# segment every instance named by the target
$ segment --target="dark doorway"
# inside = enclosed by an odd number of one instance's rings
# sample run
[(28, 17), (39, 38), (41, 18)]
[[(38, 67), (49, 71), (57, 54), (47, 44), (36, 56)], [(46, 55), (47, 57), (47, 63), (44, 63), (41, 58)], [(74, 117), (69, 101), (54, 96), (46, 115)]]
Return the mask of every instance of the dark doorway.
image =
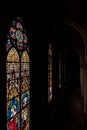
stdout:
[(80, 88), (80, 57), (78, 53), (75, 49), (70, 49), (68, 53), (67, 52), (66, 61), (66, 77), (67, 85), (71, 88)]

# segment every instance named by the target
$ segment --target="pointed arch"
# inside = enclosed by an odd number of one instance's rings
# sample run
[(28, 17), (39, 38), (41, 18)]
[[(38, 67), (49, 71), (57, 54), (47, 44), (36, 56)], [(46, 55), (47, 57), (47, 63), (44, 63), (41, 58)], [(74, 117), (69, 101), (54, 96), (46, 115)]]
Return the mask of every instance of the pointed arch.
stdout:
[[(20, 74), (20, 61), (18, 53), (14, 47), (12, 47), (9, 51), (7, 55), (6, 67), (7, 79), (6, 87), (7, 89), (7, 128), (10, 128), (10, 130), (13, 124), (15, 128), (19, 128), (18, 127), (20, 124), (20, 119), (19, 121), (20, 115), (20, 95), (19, 97), (20, 91), (20, 78), (19, 80)], [(17, 123), (16, 121), (17, 119)]]
[(14, 47), (12, 47), (8, 53), (7, 58), (7, 62), (19, 62), (19, 57), (18, 53)]
[[(13, 96), (17, 96), (19, 92), (19, 90), (20, 84), (19, 86), (20, 82), (18, 79), (20, 74), (19, 72), (20, 70), (19, 56), (15, 48), (14, 47), (10, 49), (7, 56), (6, 66), (7, 80), (7, 87), (6, 85), (7, 89), (7, 98), (8, 100), (12, 98)], [(15, 88), (14, 86), (15, 84)]]
[(21, 60), (21, 62), (29, 62), (29, 56), (26, 50), (22, 53)]
[(30, 63), (29, 54), (29, 50), (28, 39), (26, 31), (23, 25), (23, 23), (20, 17), (18, 17), (13, 21), (12, 22), (7, 37), (6, 50), (7, 54), (6, 63), (6, 70), (7, 80), (6, 85), (7, 95), (6, 99), (7, 103), (6, 107), (7, 111), (7, 129), (11, 130), (12, 129), (19, 130), (19, 129), (23, 130), (30, 129), (30, 92), (29, 88), (30, 84), (30, 72), (29, 61)]
[[(21, 95), (22, 93), (21, 99), (21, 103), (22, 109), (21, 113), (22, 117), (22, 124), (24, 122), (24, 118), (26, 114), (27, 116), (26, 122), (27, 121), (30, 125), (29, 121), (30, 123), (30, 65), (29, 60), (30, 62), (29, 56), (26, 50), (24, 51), (23, 52), (21, 56)], [(27, 126), (29, 130), (29, 126), (27, 124)]]

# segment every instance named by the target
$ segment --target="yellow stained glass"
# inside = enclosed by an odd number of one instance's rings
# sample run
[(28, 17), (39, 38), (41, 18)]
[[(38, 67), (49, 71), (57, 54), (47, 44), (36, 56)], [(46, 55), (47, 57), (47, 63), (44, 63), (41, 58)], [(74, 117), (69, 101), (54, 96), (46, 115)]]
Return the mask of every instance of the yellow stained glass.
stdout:
[(21, 125), (25, 127), (20, 128), (23, 130), (27, 130), (28, 127), (28, 130), (30, 130), (29, 126), (30, 128), (29, 124), (30, 122), (28, 121), (30, 121), (29, 117), (30, 119), (29, 114), (30, 114), (29, 111), (29, 104), (27, 107), (22, 110), (22, 116), (21, 114), (22, 119), (22, 123), (24, 124), (25, 121), (26, 123), (26, 125), (24, 126), (25, 125)]
[(19, 62), (19, 56), (15, 48), (13, 47), (9, 52), (7, 58), (7, 62)]
[(24, 91), (29, 89), (29, 79), (25, 77), (24, 76), (21, 86), (21, 91), (24, 92)]
[(16, 81), (18, 80), (14, 80), (7, 82), (7, 83), (6, 87), (7, 85), (7, 98), (8, 100), (12, 98), (14, 96), (15, 96), (19, 95), (20, 89), (20, 80)]
[[(30, 99), (29, 95), (30, 79), (30, 68), (29, 49), (27, 45), (27, 38), (26, 31), (22, 25), (22, 21), (19, 20), (21, 20), (18, 16), (17, 21), (13, 21), (11, 25), (10, 31), (9, 31), (7, 44), (8, 44), (6, 51), (7, 52), (6, 67), (6, 71), (7, 81), (6, 85), (7, 91), (6, 96), (7, 104), (6, 108), (7, 112), (7, 129), (12, 130), (10, 129), (19, 130), (30, 130)], [(20, 42), (20, 38), (19, 40), (14, 30), (16, 29), (16, 32), (20, 31), (20, 35), (23, 34), (22, 41), (23, 42)], [(21, 25), (20, 23), (21, 21)]]
[(29, 62), (29, 57), (27, 51), (24, 51), (22, 54), (21, 62)]
[(15, 62), (12, 63), (10, 62), (6, 64), (6, 67), (7, 73), (11, 73), (13, 70), (14, 68), (15, 72), (19, 72), (19, 63), (13, 63)]

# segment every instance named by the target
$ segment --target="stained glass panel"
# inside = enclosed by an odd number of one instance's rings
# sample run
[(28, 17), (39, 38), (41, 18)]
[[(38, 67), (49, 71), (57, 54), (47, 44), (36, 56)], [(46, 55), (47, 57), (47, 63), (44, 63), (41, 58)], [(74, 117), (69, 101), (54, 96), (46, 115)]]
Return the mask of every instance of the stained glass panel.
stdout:
[(7, 122), (8, 120), (7, 126), (8, 130), (12, 130), (19, 129), (20, 125), (20, 115), (19, 110), (20, 112), (20, 105), (19, 107), (20, 101), (19, 97), (17, 97), (15, 98), (14, 96), (12, 100), (7, 102)]
[(13, 47), (8, 54), (7, 58), (7, 62), (19, 62), (19, 56), (15, 48)]
[(24, 130), (30, 130), (30, 124), (29, 126), (30, 122), (30, 118), (29, 120), (30, 116), (29, 118), (30, 114), (29, 105), (26, 105), (28, 106), (24, 108), (21, 113), (21, 129)]
[(21, 107), (22, 109), (26, 107), (29, 103), (29, 91), (24, 91), (26, 92), (22, 93), (21, 100)]
[(24, 92), (25, 90), (29, 90), (30, 84), (30, 82), (29, 77), (23, 77), (21, 80), (21, 92)]
[(7, 34), (6, 50), (7, 54), (6, 65), (7, 83), (6, 82), (7, 93), (6, 98), (7, 96), (7, 108), (6, 106), (7, 112), (7, 129), (10, 130), (30, 130), (30, 89), (29, 91), (30, 85), (30, 71), (29, 46), (27, 45), (28, 41), (28, 39), (26, 31), (23, 25), (23, 23), (20, 17), (17, 17), (16, 20), (12, 21), (9, 31), (8, 36)]
[(8, 81), (6, 87), (7, 85), (7, 100), (10, 100), (11, 98), (20, 94), (20, 80), (10, 80), (12, 81)]
[(30, 130), (30, 124), (29, 126), (30, 122), (30, 106), (29, 101), (30, 103), (30, 98), (29, 91), (25, 91), (22, 95), (21, 102), (21, 110), (22, 108), (21, 115), (21, 129), (24, 130)]
[(19, 50), (25, 49), (27, 45), (28, 40), (25, 28), (23, 26), (22, 20), (18, 19), (16, 19), (16, 20), (12, 22), (9, 32), (9, 35), (11, 40), (14, 45), (18, 47)]
[(21, 125), (21, 129), (24, 130), (30, 130), (30, 125), (29, 127), (30, 122), (29, 124), (30, 120), (30, 108), (29, 110), (30, 106), (30, 93), (29, 95), (30, 89), (29, 91), (30, 85), (30, 69), (29, 56), (27, 52), (28, 51), (24, 51), (22, 54), (21, 61), (21, 91), (22, 95), (21, 100), (21, 110), (22, 108), (21, 116), (22, 114), (21, 118), (22, 116), (21, 120), (22, 124)]
[(51, 44), (49, 44), (48, 55), (48, 102), (50, 102), (52, 98), (52, 51)]

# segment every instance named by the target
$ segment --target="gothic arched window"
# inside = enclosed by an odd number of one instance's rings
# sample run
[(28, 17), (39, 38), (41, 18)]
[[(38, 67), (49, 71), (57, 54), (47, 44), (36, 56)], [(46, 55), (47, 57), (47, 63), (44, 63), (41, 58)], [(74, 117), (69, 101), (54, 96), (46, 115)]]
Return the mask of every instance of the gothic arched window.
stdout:
[(30, 64), (29, 51), (28, 38), (27, 33), (24, 27), (23, 22), (20, 17), (18, 17), (14, 20), (13, 20), (10, 26), (9, 31), (7, 36), (6, 51), (7, 55), (6, 62), (6, 70), (7, 80), (6, 84), (7, 96), (6, 98), (7, 102), (6, 108), (7, 112), (7, 129), (10, 130), (29, 130), (30, 128), (30, 91)]
[(52, 51), (51, 44), (49, 44), (48, 53), (48, 102), (50, 102), (52, 98)]

